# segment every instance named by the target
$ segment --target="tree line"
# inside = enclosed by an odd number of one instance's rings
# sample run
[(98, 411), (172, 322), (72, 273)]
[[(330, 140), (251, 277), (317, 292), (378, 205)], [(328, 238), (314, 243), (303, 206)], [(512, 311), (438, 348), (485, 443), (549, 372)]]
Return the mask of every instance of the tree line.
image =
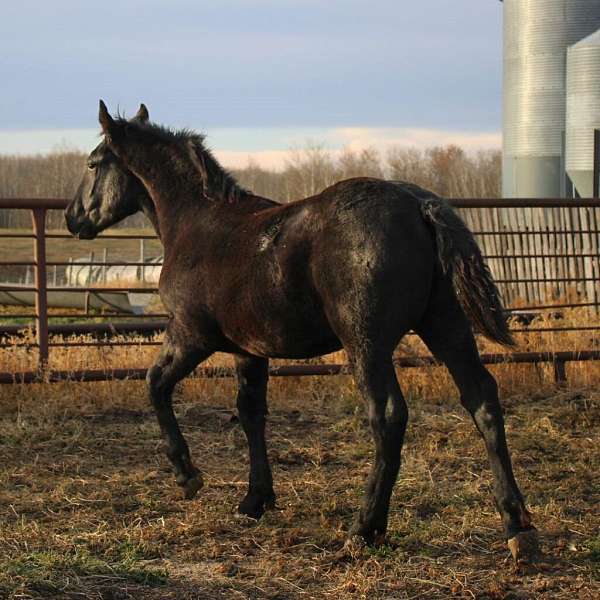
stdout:
[[(300, 149), (290, 150), (284, 165), (280, 170), (264, 169), (250, 159), (246, 168), (230, 170), (241, 185), (256, 194), (282, 202), (287, 202), (315, 194), (337, 181), (352, 177), (367, 176), (409, 181), (431, 190), (443, 197), (455, 198), (466, 197), (487, 198), (500, 197), (501, 181), (501, 151), (492, 150), (469, 154), (455, 144), (424, 149), (393, 147), (383, 154), (372, 148), (356, 151), (350, 150), (334, 153), (315, 143)], [(57, 151), (46, 155), (24, 156), (0, 155), (0, 197), (52, 197), (69, 198), (74, 195), (81, 179), (87, 154), (76, 151)], [(27, 210), (0, 210), (0, 227), (29, 227), (31, 221)], [(62, 228), (64, 224), (61, 211), (52, 211), (48, 217), (48, 228)], [(143, 216), (138, 214), (126, 220), (122, 225), (130, 227), (148, 226)]]

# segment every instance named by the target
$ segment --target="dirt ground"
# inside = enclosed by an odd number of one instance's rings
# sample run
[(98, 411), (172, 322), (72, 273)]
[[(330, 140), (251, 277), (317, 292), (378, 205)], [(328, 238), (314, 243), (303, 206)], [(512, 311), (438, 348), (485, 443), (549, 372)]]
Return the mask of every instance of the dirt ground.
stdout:
[(234, 509), (245, 490), (248, 465), (245, 438), (233, 412), (234, 385), (230, 380), (189, 380), (177, 391), (177, 412), (198, 466), (204, 470), (206, 485), (194, 501), (182, 501), (164, 455), (157, 427), (141, 382), (110, 382), (90, 384), (15, 385), (0, 387), (0, 598), (204, 599), (228, 598), (361, 598), (600, 599), (600, 393), (586, 389), (547, 389), (512, 395), (503, 402), (516, 473), (541, 536), (544, 556), (538, 565), (523, 571), (512, 566), (491, 497), (491, 481), (481, 439), (455, 397), (408, 394), (411, 417), (400, 478), (393, 497), (387, 545), (359, 550), (352, 558), (341, 560), (336, 556), (360, 499), (373, 452), (363, 407), (348, 377), (272, 379), (269, 445), (279, 506), (258, 522), (237, 518)]

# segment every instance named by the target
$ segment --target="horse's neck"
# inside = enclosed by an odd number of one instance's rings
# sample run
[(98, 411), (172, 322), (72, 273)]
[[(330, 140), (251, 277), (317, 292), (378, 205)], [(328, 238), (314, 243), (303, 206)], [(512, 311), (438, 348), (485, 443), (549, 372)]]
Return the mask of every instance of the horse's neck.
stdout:
[(198, 218), (198, 213), (205, 201), (203, 197), (203, 183), (200, 175), (196, 174), (192, 165), (187, 169), (184, 161), (166, 160), (170, 157), (152, 157), (148, 160), (138, 160), (142, 154), (141, 152), (128, 164), (131, 170), (140, 180), (146, 189), (149, 196), (141, 202), (141, 208), (152, 224), (158, 235), (165, 246), (176, 237), (180, 224), (189, 220)]
[(160, 230), (159, 221), (153, 201), (148, 197), (144, 197), (141, 202), (141, 207), (142, 211), (151, 223), (159, 239), (161, 239), (161, 234)]
[(194, 198), (178, 196), (174, 193), (165, 194), (153, 189), (152, 195), (155, 220), (155, 227), (166, 250), (175, 241), (182, 229), (187, 229), (186, 225), (191, 223), (200, 224), (203, 222), (202, 213), (205, 209), (206, 200), (198, 192), (198, 197)]
[(172, 160), (172, 156), (165, 156), (163, 161), (159, 156), (153, 156), (136, 164), (143, 153), (138, 152), (129, 167), (143, 183), (151, 198), (142, 207), (160, 237), (166, 251), (177, 238), (182, 230), (189, 230), (189, 225), (194, 224), (195, 235), (202, 235), (205, 226), (207, 235), (211, 234), (216, 209), (223, 216), (219, 220), (225, 227), (227, 222), (235, 223), (247, 217), (248, 213), (265, 208), (276, 203), (252, 195), (239, 188), (235, 200), (232, 201), (231, 190), (218, 185), (218, 181), (206, 181), (210, 176), (210, 171), (202, 158), (195, 153), (193, 146), (189, 145), (187, 151), (177, 156), (177, 160)]

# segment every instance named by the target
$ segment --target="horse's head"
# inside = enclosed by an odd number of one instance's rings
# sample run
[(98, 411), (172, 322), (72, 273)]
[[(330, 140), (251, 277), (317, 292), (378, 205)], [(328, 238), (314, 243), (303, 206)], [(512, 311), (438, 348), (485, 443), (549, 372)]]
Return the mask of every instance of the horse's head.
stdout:
[[(69, 232), (81, 239), (93, 239), (106, 228), (143, 209), (144, 203), (148, 198), (148, 193), (140, 181), (127, 169), (104, 139), (88, 156), (86, 170), (80, 185), (73, 199), (65, 210), (65, 218)], [(148, 122), (149, 116), (146, 107), (142, 104), (138, 112), (130, 121), (143, 123)]]

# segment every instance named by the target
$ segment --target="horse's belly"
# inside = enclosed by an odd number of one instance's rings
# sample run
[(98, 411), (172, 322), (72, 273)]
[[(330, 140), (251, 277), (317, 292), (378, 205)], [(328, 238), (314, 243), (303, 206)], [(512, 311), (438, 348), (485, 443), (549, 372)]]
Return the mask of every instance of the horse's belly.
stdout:
[(328, 340), (308, 341), (301, 341), (300, 343), (290, 344), (267, 343), (260, 341), (251, 341), (243, 346), (243, 349), (253, 355), (271, 358), (298, 359), (310, 358), (320, 356), (339, 350), (343, 347), (337, 338), (333, 338)]
[(248, 318), (243, 327), (227, 328), (226, 335), (232, 342), (247, 352), (253, 355), (276, 358), (306, 358), (323, 355), (341, 349), (341, 343), (328, 324), (317, 318), (309, 323), (302, 319), (297, 319), (292, 315), (288, 315), (282, 319), (259, 320)]

